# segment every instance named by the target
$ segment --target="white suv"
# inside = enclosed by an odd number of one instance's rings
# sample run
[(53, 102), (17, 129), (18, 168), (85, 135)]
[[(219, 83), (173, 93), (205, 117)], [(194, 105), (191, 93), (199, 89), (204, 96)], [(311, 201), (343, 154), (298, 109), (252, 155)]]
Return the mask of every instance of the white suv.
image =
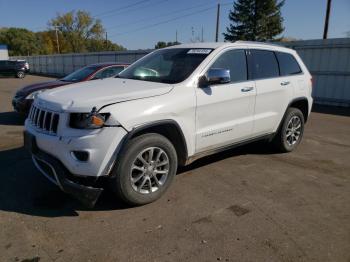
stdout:
[(50, 90), (40, 94), (34, 103), (25, 124), (25, 146), (31, 151), (34, 163), (41, 172), (65, 192), (73, 195), (92, 207), (103, 189), (97, 186), (102, 178), (108, 178), (107, 183), (121, 199), (132, 205), (142, 205), (158, 199), (167, 189), (175, 176), (178, 165), (186, 165), (198, 158), (245, 143), (262, 139), (270, 140), (282, 153), (294, 150), (301, 140), (305, 123), (311, 110), (312, 102), (311, 92), (312, 88), (311, 75), (295, 51), (279, 46), (260, 43), (238, 41), (234, 43), (204, 43), (174, 46), (152, 52), (127, 68), (117, 78), (92, 81), (84, 83), (73, 84), (63, 88)]

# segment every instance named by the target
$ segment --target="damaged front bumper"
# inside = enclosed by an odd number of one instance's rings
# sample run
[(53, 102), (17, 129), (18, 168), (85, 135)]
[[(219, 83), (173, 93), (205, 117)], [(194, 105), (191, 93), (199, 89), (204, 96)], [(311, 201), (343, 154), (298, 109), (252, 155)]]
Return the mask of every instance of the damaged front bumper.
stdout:
[(24, 145), (27, 150), (32, 154), (32, 158), (35, 165), (44, 176), (48, 178), (51, 182), (55, 184), (64, 192), (71, 195), (77, 199), (81, 202), (86, 206), (90, 208), (94, 207), (94, 206), (103, 190), (103, 189), (84, 184), (77, 181), (72, 174), (69, 173), (69, 172), (59, 160), (49, 154), (42, 151), (37, 147), (36, 142), (35, 136), (27, 132), (24, 132)]

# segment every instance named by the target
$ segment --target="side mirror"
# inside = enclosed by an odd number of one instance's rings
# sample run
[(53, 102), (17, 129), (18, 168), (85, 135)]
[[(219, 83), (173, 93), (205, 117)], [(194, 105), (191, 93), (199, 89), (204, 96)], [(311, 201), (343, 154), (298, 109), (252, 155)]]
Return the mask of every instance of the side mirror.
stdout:
[(223, 84), (228, 83), (231, 81), (230, 78), (230, 71), (229, 69), (215, 68), (211, 68), (213, 69), (209, 69), (209, 71), (199, 79), (199, 87), (207, 87), (208, 85), (219, 84)]

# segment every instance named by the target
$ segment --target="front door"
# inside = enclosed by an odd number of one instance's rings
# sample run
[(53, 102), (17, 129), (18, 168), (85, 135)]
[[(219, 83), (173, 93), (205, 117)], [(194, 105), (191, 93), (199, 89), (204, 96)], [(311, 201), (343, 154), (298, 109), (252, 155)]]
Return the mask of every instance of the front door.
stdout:
[(213, 85), (196, 89), (197, 102), (196, 117), (196, 153), (224, 146), (250, 138), (252, 133), (254, 106), (256, 93), (254, 81), (248, 81), (246, 55), (245, 50), (241, 49), (231, 49), (222, 53), (209, 68), (230, 69), (231, 83)]

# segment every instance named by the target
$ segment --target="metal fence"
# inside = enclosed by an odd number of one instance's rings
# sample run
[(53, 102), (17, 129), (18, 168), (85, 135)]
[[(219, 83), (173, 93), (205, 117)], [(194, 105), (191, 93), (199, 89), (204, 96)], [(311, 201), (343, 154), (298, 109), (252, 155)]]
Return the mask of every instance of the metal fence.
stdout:
[(153, 50), (137, 50), (135, 51), (126, 51), (86, 53), (51, 55), (28, 56), (26, 57), (23, 56), (19, 57), (11, 57), (11, 59), (25, 59), (29, 63), (31, 72), (37, 74), (49, 75), (54, 76), (63, 76), (68, 74), (84, 66), (91, 64), (103, 62), (117, 62), (132, 63), (147, 54)]
[[(313, 76), (313, 96), (316, 103), (343, 106), (350, 106), (350, 38), (341, 38), (339, 39), (317, 40), (310, 40), (281, 43), (285, 46), (295, 49), (300, 55)], [(106, 52), (73, 54), (34, 56), (24, 57), (12, 57), (12, 59), (26, 59), (30, 65), (33, 73), (52, 75), (65, 75), (83, 66), (94, 63), (111, 61), (132, 63), (153, 50), (138, 50), (136, 51)]]
[(341, 106), (350, 106), (350, 38), (341, 38), (337, 39), (317, 40), (308, 40), (285, 43), (285, 46), (295, 49), (301, 57), (311, 73), (313, 77), (313, 96), (316, 103)]

